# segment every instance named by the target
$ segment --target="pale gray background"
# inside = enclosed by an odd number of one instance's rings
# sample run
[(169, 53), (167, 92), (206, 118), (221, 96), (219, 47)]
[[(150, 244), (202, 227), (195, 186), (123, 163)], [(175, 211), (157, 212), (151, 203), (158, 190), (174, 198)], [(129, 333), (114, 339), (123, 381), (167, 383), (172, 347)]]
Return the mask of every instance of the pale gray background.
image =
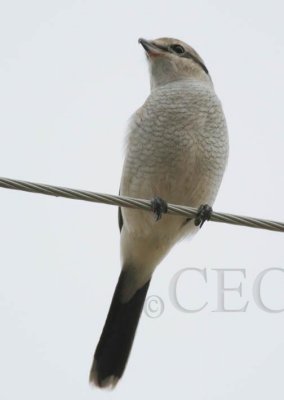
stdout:
[[(283, 267), (283, 234), (208, 222), (194, 241), (185, 241), (176, 247), (156, 271), (149, 293), (161, 296), (166, 304), (164, 314), (155, 320), (143, 315), (125, 375), (114, 392), (104, 392), (88, 387), (88, 375), (94, 349), (101, 331), (119, 271), (119, 237), (116, 207), (86, 203), (0, 189), (0, 229), (1, 251), (0, 282), (0, 400), (29, 399), (150, 399), (154, 398), (205, 399), (282, 399), (284, 394), (283, 379), (284, 353), (284, 314), (272, 315), (260, 311), (253, 302), (251, 289), (255, 276), (266, 267)], [(197, 49), (205, 60), (223, 104), (229, 127), (231, 151), (228, 168), (214, 210), (284, 220), (283, 164), (284, 94), (284, 51), (283, 2), (279, 1), (156, 1), (82, 1), (60, 0), (38, 1), (2, 0), (0, 7), (0, 175), (15, 178), (116, 194), (118, 190), (123, 157), (123, 139), (128, 117), (144, 100), (149, 92), (148, 70), (142, 49), (137, 43), (138, 37), (154, 38), (162, 36), (173, 36), (184, 40)], [(248, 268), (243, 300), (236, 294), (228, 294), (228, 304), (238, 307), (250, 299), (247, 313), (213, 314), (216, 303), (216, 276), (214, 268)], [(205, 312), (194, 315), (184, 314), (176, 310), (169, 300), (168, 287), (174, 273), (184, 267), (208, 268), (209, 283), (206, 292), (194, 291), (190, 277), (185, 275), (179, 290), (184, 305), (194, 304), (207, 297), (210, 303)], [(265, 299), (272, 306), (284, 306), (284, 275), (274, 274), (265, 282)]]

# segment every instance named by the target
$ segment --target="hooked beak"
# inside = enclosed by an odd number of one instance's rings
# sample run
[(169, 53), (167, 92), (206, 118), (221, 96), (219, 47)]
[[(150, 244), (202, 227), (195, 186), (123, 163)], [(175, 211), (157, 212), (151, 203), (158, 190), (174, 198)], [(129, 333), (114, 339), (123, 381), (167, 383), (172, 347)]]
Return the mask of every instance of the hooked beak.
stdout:
[(158, 46), (154, 43), (146, 40), (142, 38), (139, 38), (138, 43), (140, 43), (142, 45), (146, 52), (147, 56), (152, 57), (163, 55), (165, 49), (159, 46)]

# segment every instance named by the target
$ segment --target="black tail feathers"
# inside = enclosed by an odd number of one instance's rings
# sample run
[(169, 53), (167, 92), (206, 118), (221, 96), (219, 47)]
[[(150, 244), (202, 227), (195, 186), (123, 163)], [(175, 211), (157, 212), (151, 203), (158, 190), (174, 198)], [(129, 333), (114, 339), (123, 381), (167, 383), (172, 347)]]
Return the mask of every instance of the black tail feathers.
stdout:
[(136, 330), (144, 303), (147, 292), (149, 286), (150, 280), (141, 288), (140, 288), (128, 302), (124, 303), (121, 302), (121, 291), (124, 286), (127, 272), (122, 270), (119, 278), (112, 300), (105, 324), (98, 344), (94, 356), (93, 364), (90, 373), (90, 382), (100, 387), (114, 387), (122, 375), (126, 366), (133, 342)]

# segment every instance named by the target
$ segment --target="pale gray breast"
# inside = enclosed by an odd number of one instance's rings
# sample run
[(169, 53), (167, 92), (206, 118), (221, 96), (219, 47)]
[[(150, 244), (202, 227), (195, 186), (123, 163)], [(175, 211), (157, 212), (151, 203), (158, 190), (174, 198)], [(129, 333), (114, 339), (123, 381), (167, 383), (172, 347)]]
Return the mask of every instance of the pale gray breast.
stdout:
[(129, 196), (149, 198), (157, 195), (163, 197), (170, 202), (178, 202), (182, 204), (193, 204), (195, 197), (197, 202), (203, 199), (212, 198), (216, 195), (223, 173), (227, 158), (228, 145), (225, 121), (220, 103), (211, 87), (207, 84), (196, 82), (187, 82), (183, 81), (161, 87), (153, 91), (144, 104), (134, 115), (131, 121), (128, 135), (126, 156), (121, 186), (121, 193)]

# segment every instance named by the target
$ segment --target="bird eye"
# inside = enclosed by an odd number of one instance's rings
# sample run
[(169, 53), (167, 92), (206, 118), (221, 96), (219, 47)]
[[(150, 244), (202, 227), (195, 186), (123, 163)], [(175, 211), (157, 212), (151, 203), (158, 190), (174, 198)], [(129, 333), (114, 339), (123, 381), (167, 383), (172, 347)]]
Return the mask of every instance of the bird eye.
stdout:
[(185, 51), (185, 50), (181, 45), (175, 44), (176, 45), (172, 45), (171, 48), (175, 53), (179, 54), (183, 54)]

